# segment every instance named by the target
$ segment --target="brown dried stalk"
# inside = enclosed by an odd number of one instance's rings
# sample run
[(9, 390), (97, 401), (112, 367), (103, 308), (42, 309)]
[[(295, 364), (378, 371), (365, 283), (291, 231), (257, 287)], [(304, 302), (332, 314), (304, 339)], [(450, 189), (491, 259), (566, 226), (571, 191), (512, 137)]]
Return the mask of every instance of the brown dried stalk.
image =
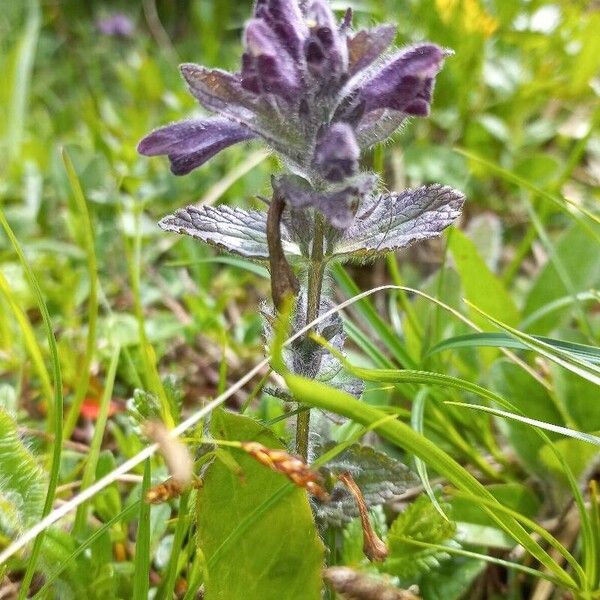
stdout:
[(349, 472), (344, 472), (339, 476), (339, 480), (345, 485), (354, 498), (358, 507), (363, 533), (363, 552), (368, 559), (373, 562), (380, 562), (386, 559), (389, 553), (387, 546), (377, 535), (373, 529), (369, 519), (368, 508), (361, 491)]
[(322, 479), (320, 475), (309, 467), (304, 461), (297, 457), (291, 455), (284, 450), (268, 448), (257, 442), (241, 442), (241, 448), (254, 458), (264, 465), (275, 471), (282, 473), (296, 485), (305, 489), (321, 501), (326, 501), (330, 498), (322, 486)]
[(267, 217), (267, 239), (268, 245), (271, 276), (271, 292), (274, 305), (278, 311), (280, 310), (286, 297), (290, 295), (297, 295), (299, 292), (299, 283), (290, 266), (285, 256), (281, 241), (281, 234), (280, 230), (282, 217), (285, 206), (285, 199), (278, 193), (274, 191)]
[(340, 594), (347, 600), (419, 600), (419, 598), (409, 591), (397, 589), (384, 581), (375, 579), (348, 567), (337, 566), (325, 569), (323, 576), (324, 580), (339, 594)]

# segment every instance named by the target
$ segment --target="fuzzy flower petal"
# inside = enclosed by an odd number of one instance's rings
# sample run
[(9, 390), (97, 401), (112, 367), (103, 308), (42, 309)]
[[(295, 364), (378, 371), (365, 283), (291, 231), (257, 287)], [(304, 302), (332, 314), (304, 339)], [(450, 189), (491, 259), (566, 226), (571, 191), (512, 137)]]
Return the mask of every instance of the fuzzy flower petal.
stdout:
[(171, 163), (171, 170), (176, 175), (184, 175), (203, 164), (222, 150), (236, 143), (251, 139), (255, 136), (251, 131), (229, 120), (219, 117), (213, 118), (181, 121), (156, 130), (141, 140), (138, 146), (138, 151), (145, 156), (167, 155)]
[(339, 79), (346, 74), (348, 65), (348, 58), (347, 43), (344, 37), (338, 30), (335, 18), (326, 0), (313, 0), (307, 8), (306, 12), (310, 33), (305, 43), (305, 56), (309, 71), (318, 79), (323, 80)]
[(263, 19), (253, 19), (247, 25), (245, 31), (245, 45), (246, 51), (242, 58), (241, 84), (243, 88), (258, 95), (265, 94), (273, 94), (291, 101), (296, 98), (301, 87), (301, 78), (294, 60), (280, 41), (277, 35)]
[(372, 78), (361, 87), (360, 96), (365, 105), (365, 112), (386, 108), (416, 116), (424, 116), (428, 115), (435, 77), (440, 70), (447, 52), (435, 44), (423, 44), (406, 49), (397, 55)]
[(257, 0), (254, 12), (254, 17), (265, 21), (277, 36), (290, 55), (296, 60), (300, 58), (304, 41), (308, 35), (308, 30), (298, 4), (296, 0)]
[(352, 127), (346, 123), (335, 123), (322, 134), (318, 140), (315, 152), (314, 164), (328, 181), (339, 182), (356, 174), (358, 170), (358, 162), (360, 155), (360, 149), (356, 140)]

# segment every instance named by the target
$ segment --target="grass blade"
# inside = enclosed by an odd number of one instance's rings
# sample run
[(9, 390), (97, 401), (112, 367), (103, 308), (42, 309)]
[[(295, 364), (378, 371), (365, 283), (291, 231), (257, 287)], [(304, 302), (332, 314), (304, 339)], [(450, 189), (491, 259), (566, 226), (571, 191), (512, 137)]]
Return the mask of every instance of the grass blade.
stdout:
[[(106, 377), (104, 390), (100, 405), (99, 414), (96, 422), (88, 456), (86, 462), (81, 483), (80, 490), (84, 490), (91, 485), (95, 476), (96, 469), (107, 422), (112, 395), (120, 354), (120, 348), (117, 347), (113, 353), (110, 365)], [(83, 503), (78, 508), (75, 519), (73, 534), (77, 539), (83, 534), (87, 520), (87, 513), (88, 503)]]
[(582, 360), (573, 358), (569, 353), (552, 346), (531, 336), (511, 327), (489, 315), (474, 305), (465, 300), (469, 305), (495, 325), (504, 330), (510, 335), (522, 342), (525, 346), (561, 366), (600, 386), (600, 368), (595, 365)]
[[(469, 334), (448, 338), (432, 347), (427, 352), (427, 356), (452, 349), (479, 347), (498, 347), (521, 350), (532, 350), (529, 346), (512, 336), (502, 332), (484, 332), (480, 333)], [(573, 359), (580, 359), (592, 364), (600, 364), (600, 349), (596, 347), (542, 336), (530, 336), (535, 340), (572, 355)]]
[(66, 418), (64, 429), (65, 438), (70, 438), (77, 421), (81, 407), (88, 389), (90, 368), (96, 344), (96, 336), (98, 309), (98, 286), (97, 265), (92, 224), (90, 215), (80, 182), (71, 160), (66, 151), (63, 148), (62, 155), (64, 164), (78, 211), (79, 211), (83, 234), (83, 243), (86, 253), (90, 289), (89, 290), (88, 313), (88, 333), (85, 352), (81, 366), (79, 378), (76, 385), (74, 398)]
[(150, 558), (150, 515), (151, 505), (144, 501), (146, 494), (150, 487), (151, 477), (151, 469), (150, 460), (146, 459), (144, 467), (144, 471), (141, 494), (142, 498), (140, 505), (137, 533), (134, 566), (135, 566), (134, 575), (132, 600), (147, 600), (149, 588)]
[[(53, 420), (53, 432), (54, 438), (48, 486), (42, 516), (48, 515), (52, 508), (60, 472), (60, 465), (63, 435), (63, 401), (62, 376), (56, 341), (52, 327), (50, 316), (37, 279), (26, 258), (18, 241), (6, 219), (4, 212), (0, 208), (0, 222), (18, 257), (26, 276), (42, 318), (48, 342), (52, 367), (54, 388), (53, 403), (51, 407)], [(27, 595), (35, 570), (43, 538), (43, 531), (36, 537), (26, 571), (22, 581), (19, 593), (19, 600), (24, 600)]]

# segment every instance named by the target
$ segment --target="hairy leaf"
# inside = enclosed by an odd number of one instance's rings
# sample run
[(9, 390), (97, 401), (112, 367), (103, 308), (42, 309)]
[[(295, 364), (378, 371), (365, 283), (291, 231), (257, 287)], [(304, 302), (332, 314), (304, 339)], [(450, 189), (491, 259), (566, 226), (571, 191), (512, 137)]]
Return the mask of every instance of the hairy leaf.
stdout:
[(435, 184), (392, 194), (382, 194), (364, 201), (350, 227), (336, 246), (334, 251), (335, 255), (372, 256), (408, 246), (420, 240), (436, 237), (459, 216), (465, 197), (459, 192), (449, 187)]
[[(261, 504), (270, 500), (288, 482), (284, 475), (272, 471), (241, 451), (232, 450), (243, 474), (234, 473), (220, 461), (216, 461), (207, 468), (203, 486), (199, 493), (198, 542), (207, 562), (208, 575), (205, 593), (206, 600), (279, 600), (283, 598), (302, 598), (308, 600), (319, 600), (321, 591), (322, 543), (318, 537), (305, 491), (298, 487), (279, 499), (252, 521), (246, 523), (246, 518)], [(281, 444), (270, 431), (252, 419), (223, 411), (214, 411), (211, 424), (212, 435), (217, 439), (255, 441), (272, 448), (282, 448)], [(227, 542), (235, 532), (240, 532), (233, 543)]]
[[(402, 513), (397, 518), (391, 526), (388, 537), (389, 557), (380, 568), (385, 571), (403, 578), (409, 578), (429, 571), (438, 565), (440, 560), (448, 557), (448, 555), (436, 549), (426, 548), (410, 543), (411, 540), (437, 545), (449, 543), (455, 533), (455, 525), (442, 517), (426, 496), (421, 496)], [(448, 513), (449, 506), (445, 505), (444, 512)]]
[[(345, 472), (349, 472), (361, 490), (368, 506), (380, 505), (402, 494), (412, 487), (419, 485), (419, 479), (406, 465), (384, 453), (380, 452), (369, 446), (354, 444), (327, 464), (322, 470), (333, 477)], [(317, 504), (316, 509), (317, 516), (329, 524), (338, 526), (358, 515), (358, 510), (354, 499), (345, 486), (337, 483), (333, 489), (330, 502), (326, 504)], [(326, 452), (336, 444), (330, 443), (319, 449), (319, 453)]]
[(31, 525), (39, 518), (42, 512), (47, 482), (43, 471), (38, 465), (34, 457), (27, 449), (18, 435), (14, 420), (2, 410), (0, 410), (0, 531), (8, 535), (16, 534)]
[[(322, 346), (312, 340), (305, 337), (301, 337), (284, 349), (283, 354), (288, 369), (297, 374), (312, 378), (342, 390), (358, 398), (362, 395), (364, 388), (363, 382), (345, 371), (339, 359)], [(342, 352), (346, 338), (341, 318), (337, 312), (315, 326), (315, 333), (326, 339), (331, 346)], [(292, 322), (292, 333), (297, 332), (306, 325), (307, 304), (305, 291), (301, 291), (298, 297)], [(273, 314), (269, 314), (269, 309), (265, 309), (265, 314), (269, 316), (264, 321), (264, 336), (267, 341), (271, 340), (273, 336), (271, 324)], [(329, 299), (321, 298), (319, 314), (323, 314), (332, 308), (333, 304)]]
[[(223, 205), (217, 207), (207, 206), (198, 207), (190, 206), (178, 210), (173, 214), (162, 219), (158, 224), (162, 229), (192, 236), (206, 242), (247, 258), (267, 260), (269, 256), (266, 229), (266, 213), (258, 211), (248, 211)], [(286, 229), (282, 227), (282, 242), (285, 253), (296, 255), (300, 255), (300, 250), (297, 244), (291, 241)]]

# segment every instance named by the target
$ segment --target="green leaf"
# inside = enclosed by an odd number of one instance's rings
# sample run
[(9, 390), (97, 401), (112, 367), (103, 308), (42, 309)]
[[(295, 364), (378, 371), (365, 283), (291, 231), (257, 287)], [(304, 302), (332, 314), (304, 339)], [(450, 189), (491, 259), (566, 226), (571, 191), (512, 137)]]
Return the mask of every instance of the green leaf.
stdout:
[[(591, 243), (588, 237), (582, 234), (581, 228), (575, 225), (562, 235), (555, 248), (555, 252), (568, 274), (576, 292), (585, 291), (589, 288), (598, 286), (600, 282), (600, 245)], [(548, 262), (542, 270), (531, 288), (527, 297), (523, 311), (525, 317), (571, 292), (567, 290), (553, 262)], [(544, 334), (562, 325), (572, 310), (570, 306), (563, 311), (557, 312), (537, 320), (535, 324), (535, 333)]]
[(39, 519), (42, 512), (47, 481), (43, 471), (38, 465), (33, 455), (28, 451), (17, 433), (16, 425), (12, 418), (0, 409), (0, 471), (2, 475), (0, 481), (0, 531), (7, 535), (13, 535), (19, 533)]
[(600, 402), (598, 402), (598, 386), (593, 383), (553, 364), (551, 371), (557, 398), (578, 427), (583, 431), (596, 432), (600, 431)]
[(596, 446), (591, 445), (575, 439), (561, 439), (552, 443), (554, 449), (547, 445), (541, 448), (539, 454), (540, 460), (545, 466), (554, 476), (559, 481), (566, 487), (568, 482), (565, 476), (563, 467), (559, 462), (556, 455), (556, 450), (560, 453), (569, 466), (575, 477), (579, 479), (585, 475), (598, 460), (600, 456), (600, 449)]
[(600, 385), (600, 367), (574, 356), (570, 353), (553, 346), (522, 332), (491, 316), (478, 307), (467, 301), (470, 306), (494, 325), (503, 330), (525, 345), (532, 350), (543, 356), (554, 363), (559, 365), (570, 371), (579, 375), (587, 380)]
[[(480, 256), (474, 243), (464, 234), (458, 230), (452, 230), (449, 240), (449, 248), (452, 253), (467, 299), (481, 308), (486, 312), (503, 321), (515, 326), (520, 320), (519, 312), (512, 298), (501, 281), (490, 271), (485, 262)], [(474, 315), (474, 320), (479, 323), (484, 322), (479, 315)]]
[[(524, 414), (531, 418), (555, 424), (563, 425), (564, 421), (545, 388), (518, 367), (505, 359), (501, 359), (494, 364), (490, 372), (491, 387), (500, 395), (509, 399)], [(499, 420), (498, 423), (520, 460), (530, 472), (537, 474), (544, 474), (544, 469), (540, 469), (538, 453), (543, 445), (543, 441), (540, 437), (530, 426), (511, 420)], [(549, 437), (555, 439), (557, 435), (549, 432)]]
[(485, 567), (485, 561), (470, 558), (460, 557), (454, 557), (450, 560), (446, 561), (436, 570), (423, 577), (419, 585), (420, 595), (424, 600), (458, 600), (463, 597), (470, 587), (475, 579), (481, 574)]
[[(480, 333), (468, 334), (448, 338), (437, 344), (428, 350), (427, 354), (430, 355), (447, 350), (454, 349), (478, 347), (498, 347), (512, 349), (530, 350), (531, 348), (526, 344), (505, 333), (499, 332), (482, 332)], [(574, 359), (581, 359), (593, 364), (600, 364), (600, 349), (596, 347), (542, 336), (530, 336), (536, 340), (542, 342), (557, 349), (572, 355)]]
[[(234, 474), (219, 461), (213, 462), (207, 470), (203, 486), (199, 493), (198, 543), (208, 563), (208, 576), (205, 595), (206, 600), (279, 600), (283, 598), (302, 598), (308, 600), (318, 600), (321, 596), (321, 570), (323, 559), (323, 546), (317, 534), (305, 490), (295, 488), (258, 517), (232, 545), (227, 540), (244, 522), (246, 515), (285, 486), (287, 479), (281, 474), (272, 471), (241, 451), (236, 451), (235, 459), (243, 468), (243, 477)], [(210, 429), (215, 438), (227, 440), (253, 440), (274, 448), (282, 448), (281, 444), (270, 431), (252, 419), (223, 411), (214, 411)]]
[[(456, 529), (454, 524), (441, 516), (436, 508), (426, 496), (421, 496), (399, 515), (390, 528), (388, 539), (389, 556), (380, 568), (406, 580), (420, 574), (425, 573), (438, 566), (441, 559), (447, 557), (442, 552), (428, 548), (422, 548), (410, 543), (411, 540), (433, 544), (441, 544), (449, 542), (454, 536)], [(443, 511), (448, 512), (449, 507), (445, 505)]]
[[(321, 470), (336, 476), (344, 472), (350, 473), (363, 494), (365, 501), (369, 507), (382, 504), (418, 485), (419, 479), (412, 473), (408, 467), (399, 461), (369, 446), (354, 444), (332, 459)], [(315, 505), (317, 515), (329, 524), (339, 525), (358, 515), (356, 503), (354, 499), (342, 484), (337, 484), (332, 494), (333, 498), (330, 502)], [(320, 449), (319, 454), (333, 448), (337, 444), (331, 443)]]

